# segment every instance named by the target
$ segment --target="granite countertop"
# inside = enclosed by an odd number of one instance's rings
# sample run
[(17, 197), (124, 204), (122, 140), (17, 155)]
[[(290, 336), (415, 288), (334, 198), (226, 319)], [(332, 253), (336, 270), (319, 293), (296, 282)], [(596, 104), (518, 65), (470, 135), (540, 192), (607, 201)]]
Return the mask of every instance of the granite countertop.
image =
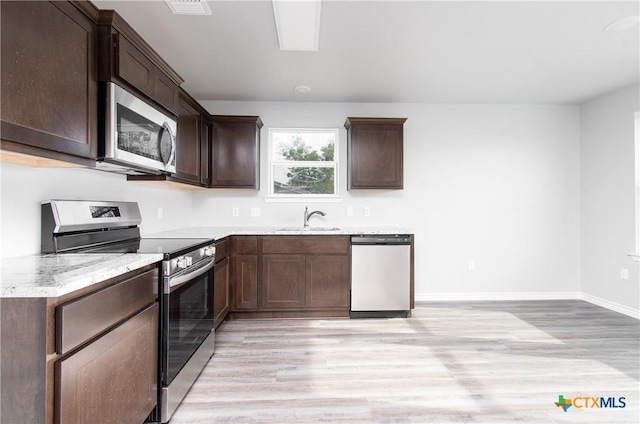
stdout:
[(221, 239), (228, 236), (235, 235), (346, 235), (369, 234), (413, 234), (413, 232), (405, 228), (377, 227), (344, 227), (327, 231), (326, 229), (331, 227), (317, 227), (311, 226), (306, 229), (292, 226), (272, 227), (261, 226), (247, 227), (204, 226), (200, 227), (189, 227), (145, 235), (143, 237), (172, 238), (206, 238)]
[[(162, 260), (162, 254), (137, 254), (131, 253), (105, 254), (93, 253), (91, 254), (45, 254), (3, 259), (0, 277), (0, 298), (20, 297), (58, 297)], [(312, 226), (305, 229), (297, 227), (224, 227), (207, 226), (203, 227), (190, 227), (152, 234), (145, 234), (144, 238), (205, 238), (220, 239), (233, 235), (343, 235), (366, 234), (412, 234), (410, 230), (399, 228), (368, 227), (346, 227), (327, 231)]]
[(1, 298), (22, 297), (58, 297), (89, 286), (108, 279), (162, 260), (163, 256), (158, 254), (47, 254), (3, 259), (1, 271), (0, 294)]

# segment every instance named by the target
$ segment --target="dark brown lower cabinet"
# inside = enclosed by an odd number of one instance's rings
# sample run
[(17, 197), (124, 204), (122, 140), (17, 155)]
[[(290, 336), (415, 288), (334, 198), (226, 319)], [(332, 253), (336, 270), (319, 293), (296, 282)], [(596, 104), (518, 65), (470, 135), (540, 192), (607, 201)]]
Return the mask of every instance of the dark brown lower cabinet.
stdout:
[(1, 422), (27, 424), (82, 423), (142, 423), (157, 403), (158, 342), (159, 308), (157, 300), (158, 286), (158, 267), (154, 264), (61, 296), (52, 298), (0, 298), (0, 366)]
[(263, 311), (296, 310), (303, 312), (314, 312), (343, 310), (348, 312), (349, 304), (349, 236), (295, 236), (262, 236), (261, 305)]
[(297, 309), (304, 308), (305, 304), (305, 259), (304, 255), (262, 255), (262, 309), (288, 309), (292, 308)]
[(33, 424), (40, 423), (49, 423), (47, 412), (49, 408), (47, 393), (43, 388), (46, 384), (47, 376), (47, 370), (45, 366), (47, 349), (47, 321), (46, 317), (47, 305), (47, 298), (0, 298), (0, 305), (0, 422)]
[(92, 422), (135, 423), (143, 422), (157, 402), (157, 369), (158, 303), (154, 304), (127, 321), (85, 347), (57, 362), (55, 368), (55, 423), (88, 423)]
[(232, 279), (230, 284), (232, 295), (231, 318), (318, 317), (329, 317), (348, 316), (349, 310), (350, 269), (349, 261), (350, 240), (348, 235), (266, 235), (262, 236), (232, 236)]
[(229, 292), (229, 258), (226, 257), (215, 265), (214, 278), (214, 327), (217, 328), (225, 318), (229, 310), (230, 301)]
[(350, 269), (348, 256), (344, 255), (307, 255), (305, 263), (306, 297), (305, 307), (310, 308), (349, 308), (349, 282), (348, 278)]
[(234, 311), (257, 310), (258, 306), (258, 255), (237, 255), (234, 257), (233, 274), (233, 297), (234, 301), (232, 306)]
[(349, 308), (349, 268), (347, 255), (325, 255), (321, 254), (297, 255), (262, 255), (262, 310), (271, 310), (295, 309), (300, 310)]

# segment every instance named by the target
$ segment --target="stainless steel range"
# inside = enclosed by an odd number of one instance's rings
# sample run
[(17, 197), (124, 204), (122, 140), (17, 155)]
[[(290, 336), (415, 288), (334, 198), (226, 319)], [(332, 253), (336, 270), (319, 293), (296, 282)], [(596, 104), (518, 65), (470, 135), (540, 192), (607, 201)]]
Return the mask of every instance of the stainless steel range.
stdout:
[(213, 239), (140, 238), (141, 217), (138, 204), (134, 202), (80, 201), (52, 200), (42, 203), (42, 220), (41, 253), (161, 253), (163, 258), (158, 286), (160, 309), (159, 380), (158, 408), (148, 417), (149, 422), (168, 422), (170, 418), (214, 352), (215, 346), (214, 341), (213, 308), (215, 248)]

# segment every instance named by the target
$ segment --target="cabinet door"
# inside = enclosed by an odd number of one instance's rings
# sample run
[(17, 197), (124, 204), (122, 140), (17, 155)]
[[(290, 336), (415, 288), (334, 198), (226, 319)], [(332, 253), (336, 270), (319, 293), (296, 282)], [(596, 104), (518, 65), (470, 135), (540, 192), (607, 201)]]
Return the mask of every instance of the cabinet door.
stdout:
[(120, 35), (116, 35), (116, 55), (118, 59), (116, 63), (115, 75), (127, 82), (151, 98), (154, 98), (156, 72), (156, 68), (152, 61), (150, 60), (139, 50), (125, 38)]
[(200, 137), (200, 114), (181, 97), (179, 101), (179, 112), (177, 126), (176, 149), (176, 177), (200, 185), (200, 156), (201, 150)]
[(305, 304), (305, 259), (304, 255), (262, 255), (262, 309), (297, 309), (304, 308)]
[(175, 114), (179, 114), (179, 89), (178, 85), (162, 72), (159, 69), (156, 73), (154, 92), (155, 93), (154, 98), (162, 105)]
[(207, 117), (201, 115), (200, 119), (201, 121), (201, 131), (200, 154), (200, 185), (207, 187), (210, 185), (210, 158), (211, 144), (212, 124), (208, 122)]
[(348, 154), (349, 158), (348, 171), (349, 189), (403, 189), (403, 124), (406, 119), (384, 118), (349, 118), (345, 125), (348, 129)]
[(143, 422), (157, 402), (158, 332), (158, 304), (156, 303), (97, 340), (73, 354), (57, 362), (55, 368), (55, 423), (93, 423), (104, 422), (107, 416), (110, 422), (129, 423)]
[(1, 133), (4, 149), (90, 165), (86, 158), (96, 159), (97, 153), (97, 28), (93, 22), (69, 2), (19, 1), (1, 1), (1, 26)]
[(306, 308), (349, 308), (349, 260), (347, 255), (307, 255), (305, 268), (306, 280)]
[(242, 188), (259, 189), (259, 158), (260, 130), (262, 123), (259, 117), (245, 117), (213, 116), (212, 154), (211, 161), (211, 187), (224, 188)]
[(229, 261), (228, 257), (215, 265), (214, 278), (214, 326), (216, 329), (225, 318), (229, 310)]
[(237, 255), (233, 257), (234, 286), (234, 309), (239, 311), (258, 310), (258, 259), (257, 255)]
[(154, 106), (159, 105), (170, 111), (172, 115), (178, 115), (178, 101), (179, 85), (184, 81), (168, 65), (117, 12), (107, 9), (99, 10), (98, 24), (100, 37), (99, 75), (100, 81), (114, 81), (128, 89), (141, 92), (149, 99)]

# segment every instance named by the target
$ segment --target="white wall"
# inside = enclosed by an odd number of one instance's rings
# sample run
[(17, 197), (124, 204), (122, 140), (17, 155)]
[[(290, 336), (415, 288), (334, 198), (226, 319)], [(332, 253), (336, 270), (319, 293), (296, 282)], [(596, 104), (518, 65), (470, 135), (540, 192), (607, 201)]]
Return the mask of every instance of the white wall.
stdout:
[[(39, 206), (41, 201), (52, 198), (134, 200), (140, 203), (143, 215), (142, 234), (192, 225), (301, 225), (305, 203), (267, 203), (267, 130), (268, 126), (340, 127), (340, 191), (343, 201), (339, 203), (307, 203), (309, 207), (327, 212), (326, 218), (313, 217), (313, 225), (366, 226), (378, 225), (407, 227), (416, 234), (416, 299), (461, 298), (544, 298), (576, 295), (580, 291), (579, 109), (575, 106), (370, 104), (227, 102), (202, 102), (212, 113), (260, 115), (265, 123), (262, 133), (262, 190), (184, 190), (162, 187), (151, 183), (127, 182), (123, 176), (82, 169), (33, 168), (2, 163), (2, 258), (39, 252)], [(346, 191), (346, 130), (342, 127), (347, 116), (405, 117), (405, 189), (400, 191)], [(249, 217), (250, 207), (260, 207), (261, 218)], [(369, 218), (362, 215), (363, 206), (370, 206), (372, 213)], [(240, 217), (231, 217), (232, 206), (240, 207)], [(157, 207), (164, 208), (164, 220), (157, 220)], [(354, 207), (354, 217), (346, 217), (346, 206)], [(468, 270), (469, 259), (475, 260), (476, 270)]]
[[(142, 216), (141, 233), (146, 234), (190, 225), (192, 217), (192, 201), (191, 190), (182, 190), (160, 186), (156, 183), (140, 182), (128, 182), (124, 176), (94, 170), (78, 168), (41, 168), (5, 163), (0, 165), (1, 191), (1, 200), (0, 257), (11, 257), (40, 253), (40, 206), (42, 201), (52, 199), (87, 200), (118, 200), (139, 202)], [(158, 207), (163, 207), (163, 219), (158, 219)]]
[[(576, 296), (580, 290), (579, 111), (577, 106), (377, 104), (331, 103), (206, 102), (201, 102), (212, 114), (260, 115), (265, 124), (262, 130), (262, 189), (258, 191), (194, 191), (194, 225), (301, 225), (305, 203), (267, 203), (263, 200), (268, 191), (267, 175), (267, 127), (340, 127), (340, 188), (343, 203), (306, 204), (327, 212), (326, 219), (313, 218), (315, 225), (363, 226), (376, 225), (408, 227), (416, 234), (416, 296), (418, 300), (444, 298), (536, 298)], [(406, 117), (404, 144), (405, 188), (401, 191), (346, 191), (346, 131), (343, 126), (346, 116)], [(261, 208), (261, 218), (249, 217), (251, 207)], [(371, 206), (371, 217), (362, 217), (362, 206)], [(240, 217), (232, 218), (230, 209), (235, 206), (240, 207)], [(346, 206), (354, 207), (354, 217), (346, 217)], [(475, 271), (467, 269), (470, 258), (475, 261)]]
[[(634, 113), (640, 109), (639, 86), (635, 85), (615, 92), (581, 105), (581, 121), (581, 257), (582, 291), (590, 299), (608, 306), (631, 309), (637, 312), (640, 308), (640, 263), (632, 261), (627, 255), (635, 250), (634, 127)], [(620, 279), (622, 267), (630, 270), (629, 281)]]

